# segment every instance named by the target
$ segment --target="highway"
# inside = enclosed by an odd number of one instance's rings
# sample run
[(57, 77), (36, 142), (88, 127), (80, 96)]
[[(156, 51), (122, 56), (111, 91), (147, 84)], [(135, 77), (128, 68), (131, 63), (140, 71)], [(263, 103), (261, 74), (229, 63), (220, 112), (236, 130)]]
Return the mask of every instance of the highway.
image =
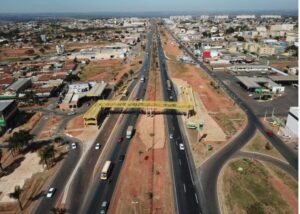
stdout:
[(220, 213), (220, 211), (217, 193), (217, 182), (219, 173), (222, 168), (227, 161), (249, 141), (254, 134), (258, 128), (263, 134), (274, 146), (285, 158), (288, 162), (294, 169), (298, 171), (298, 158), (296, 154), (275, 135), (271, 137), (266, 134), (266, 131), (263, 125), (259, 120), (259, 119), (253, 112), (250, 106), (245, 103), (225, 84), (221, 81), (215, 73), (208, 68), (205, 64), (201, 62), (174, 36), (172, 32), (167, 29), (172, 36), (182, 48), (194, 61), (216, 81), (219, 85), (234, 101), (237, 104), (243, 109), (246, 114), (248, 118), (248, 122), (245, 129), (241, 133), (240, 135), (214, 155), (203, 164), (198, 171), (200, 182), (197, 188), (201, 197), (200, 201), (201, 207), (203, 213), (210, 213), (215, 214)]
[[(173, 177), (174, 181), (175, 203), (176, 212), (181, 214), (186, 213), (190, 214), (197, 213), (201, 213), (198, 195), (194, 185), (193, 179), (192, 170), (196, 170), (189, 163), (186, 151), (188, 148), (187, 142), (186, 142), (179, 125), (179, 122), (177, 116), (176, 111), (172, 110), (167, 110), (166, 120), (168, 132), (169, 134), (173, 134), (173, 139), (169, 140), (170, 144), (172, 164)], [(176, 93), (173, 86), (171, 90), (167, 90), (166, 81), (171, 80), (168, 75), (166, 62), (159, 34), (159, 30), (157, 30), (157, 42), (159, 61), (160, 65), (161, 77), (162, 88), (164, 100), (169, 101), (171, 95), (173, 101), (177, 101)], [(179, 150), (179, 144), (184, 144), (185, 150)]]
[[(108, 121), (109, 127), (103, 128), (104, 132), (99, 135), (96, 141), (101, 143), (103, 148), (105, 143), (112, 143), (112, 150), (106, 155), (107, 159), (111, 160), (114, 165), (110, 178), (111, 181), (100, 180), (100, 173), (96, 175), (96, 180), (91, 177), (100, 154), (96, 154), (93, 147), (87, 157), (86, 164), (82, 164), (79, 172), (75, 178), (70, 189), (73, 190), (72, 191), (68, 206), (72, 214), (73, 213), (100, 213), (100, 206), (102, 201), (110, 201), (122, 167), (122, 162), (118, 161), (120, 155), (125, 155), (129, 146), (130, 140), (125, 138), (127, 127), (131, 125), (135, 126), (136, 121), (139, 115), (138, 110), (134, 110), (132, 114), (125, 115), (119, 125), (118, 123), (118, 129), (110, 142), (105, 142), (107, 141), (112, 129), (116, 124), (119, 115), (113, 114), (112, 113)], [(129, 93), (133, 91), (134, 87), (138, 85), (137, 95), (134, 96), (143, 100), (148, 81), (148, 78), (147, 78), (150, 66), (150, 61), (152, 46), (152, 31), (147, 34), (147, 42), (146, 53), (143, 65), (137, 79), (135, 79), (128, 89)], [(116, 140), (120, 137), (124, 138), (123, 142), (118, 144)], [(145, 82), (141, 82), (140, 79), (143, 75), (145, 78)], [(127, 99), (126, 97), (121, 99)], [(87, 180), (88, 177), (91, 180)]]

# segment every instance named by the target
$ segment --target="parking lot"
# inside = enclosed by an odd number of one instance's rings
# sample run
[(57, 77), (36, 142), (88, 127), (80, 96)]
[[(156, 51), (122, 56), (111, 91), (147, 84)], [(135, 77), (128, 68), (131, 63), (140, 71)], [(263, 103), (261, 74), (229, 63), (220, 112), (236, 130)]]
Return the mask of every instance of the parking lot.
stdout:
[(290, 86), (285, 86), (285, 91), (282, 95), (277, 97), (272, 100), (264, 101), (255, 100), (254, 93), (250, 93), (239, 85), (237, 78), (228, 72), (223, 71), (219, 71), (215, 74), (222, 79), (225, 83), (232, 90), (245, 102), (252, 107), (253, 112), (258, 116), (263, 117), (266, 111), (270, 115), (274, 108), (274, 112), (276, 116), (285, 117), (288, 115), (289, 108), (292, 106), (298, 106), (298, 88)]

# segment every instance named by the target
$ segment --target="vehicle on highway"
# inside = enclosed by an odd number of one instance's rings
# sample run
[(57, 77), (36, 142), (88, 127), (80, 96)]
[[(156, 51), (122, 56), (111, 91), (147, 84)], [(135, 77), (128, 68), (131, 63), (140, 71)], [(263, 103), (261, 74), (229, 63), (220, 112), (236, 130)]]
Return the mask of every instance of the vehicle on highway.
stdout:
[(106, 161), (102, 169), (101, 174), (101, 180), (107, 180), (107, 177), (108, 179), (110, 173), (112, 169), (112, 162), (108, 160), (109, 161)]
[(183, 144), (179, 144), (179, 148), (180, 150), (184, 150), (184, 145)]
[(71, 145), (71, 147), (73, 150), (77, 148), (76, 142), (75, 144), (74, 141)]
[(120, 143), (122, 143), (124, 138), (123, 137), (119, 137), (117, 142)]
[(125, 155), (120, 155), (119, 158), (119, 162), (123, 162), (125, 158)]
[(69, 112), (66, 114), (69, 116), (75, 115), (77, 113), (73, 111)]
[(95, 148), (97, 150), (99, 150), (101, 146), (100, 143), (96, 143)]
[(132, 137), (133, 131), (133, 126), (128, 126), (126, 133), (126, 138), (129, 139)]
[(123, 91), (122, 96), (125, 97), (128, 95), (128, 89), (127, 88)]
[(168, 89), (170, 91), (172, 88), (170, 80), (167, 80), (166, 83), (167, 87), (167, 91)]
[(169, 139), (173, 139), (174, 135), (173, 137), (173, 134), (170, 134), (169, 137)]
[(144, 76), (142, 76), (140, 80), (142, 82), (146, 81), (145, 80)]
[(46, 196), (48, 198), (54, 197), (53, 196), (56, 190), (54, 187), (52, 187), (50, 188), (49, 189), (47, 193)]
[(173, 100), (173, 96), (171, 95), (169, 98), (169, 100)]
[(109, 204), (109, 202), (107, 201), (103, 201), (101, 205), (101, 207), (100, 214), (105, 214), (107, 211)]

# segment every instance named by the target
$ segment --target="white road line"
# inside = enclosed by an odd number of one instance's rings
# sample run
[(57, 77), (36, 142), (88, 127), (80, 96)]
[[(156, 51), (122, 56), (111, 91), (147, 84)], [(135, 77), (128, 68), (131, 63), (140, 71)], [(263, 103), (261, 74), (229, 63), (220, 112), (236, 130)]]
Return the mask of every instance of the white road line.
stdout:
[(186, 192), (186, 188), (185, 184), (183, 184), (184, 192)]
[(195, 192), (195, 197), (197, 205), (198, 203), (198, 198)]
[(179, 158), (179, 163), (181, 166), (181, 160)]

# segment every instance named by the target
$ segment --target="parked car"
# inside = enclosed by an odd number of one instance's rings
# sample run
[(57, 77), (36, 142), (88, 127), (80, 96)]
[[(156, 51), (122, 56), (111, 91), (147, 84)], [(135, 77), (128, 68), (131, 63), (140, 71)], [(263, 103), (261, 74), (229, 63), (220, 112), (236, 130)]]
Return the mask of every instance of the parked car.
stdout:
[(171, 139), (173, 139), (174, 135), (173, 137), (173, 134), (170, 134), (169, 137)]
[(99, 150), (101, 146), (100, 143), (96, 143), (95, 148), (97, 150)]
[(49, 189), (47, 193), (46, 196), (48, 198), (54, 197), (53, 196), (56, 190), (54, 187), (52, 187), (50, 188)]

